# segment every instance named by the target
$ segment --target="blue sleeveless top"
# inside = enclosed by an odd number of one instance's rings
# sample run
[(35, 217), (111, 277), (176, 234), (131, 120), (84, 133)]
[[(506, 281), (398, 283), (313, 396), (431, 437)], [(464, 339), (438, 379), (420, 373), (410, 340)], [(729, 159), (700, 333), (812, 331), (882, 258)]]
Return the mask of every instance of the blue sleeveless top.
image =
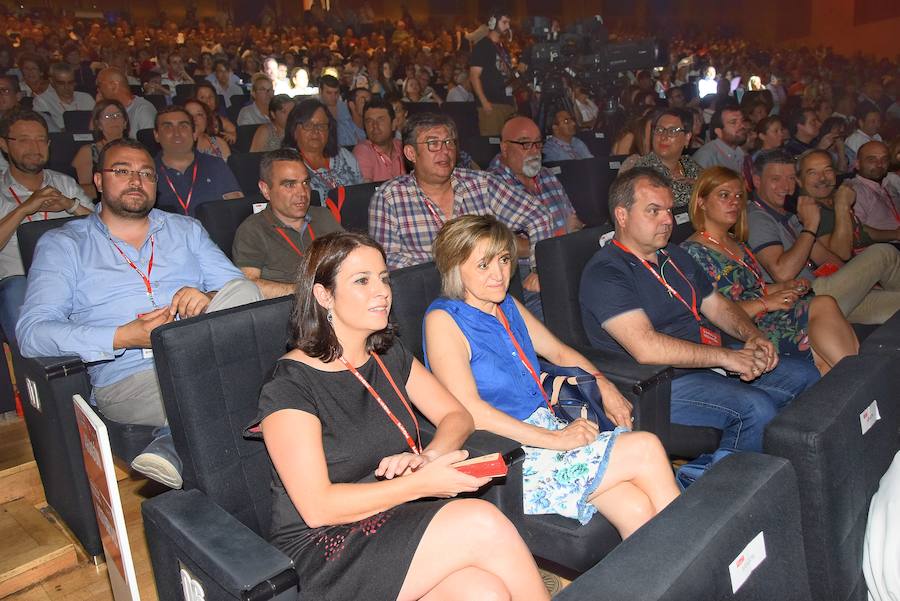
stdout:
[[(544, 398), (534, 379), (524, 366), (502, 323), (497, 318), (461, 301), (438, 297), (427, 309), (426, 314), (437, 309), (445, 310), (454, 320), (468, 341), (471, 351), (470, 366), (481, 398), (494, 407), (520, 420), (526, 419), (540, 406), (545, 404)], [(507, 295), (500, 306), (516, 339), (534, 370), (539, 374), (539, 363), (523, 319), (511, 297)], [(426, 350), (424, 363), (430, 369)], [(423, 329), (423, 349), (425, 347)]]

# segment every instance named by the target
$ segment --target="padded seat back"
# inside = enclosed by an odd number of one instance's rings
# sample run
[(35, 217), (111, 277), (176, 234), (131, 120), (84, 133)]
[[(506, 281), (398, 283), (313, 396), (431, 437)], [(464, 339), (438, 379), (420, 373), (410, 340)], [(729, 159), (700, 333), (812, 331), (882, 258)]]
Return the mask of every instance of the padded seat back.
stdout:
[(345, 230), (368, 233), (368, 225), (369, 205), (372, 197), (382, 182), (376, 183), (365, 183), (335, 188), (328, 191), (325, 205)]
[(875, 331), (871, 333), (861, 342), (860, 353), (865, 355), (874, 354), (872, 355), (896, 354), (900, 353), (900, 311), (897, 311), (888, 321), (878, 327)]
[(541, 299), (544, 312), (544, 321), (550, 331), (568, 345), (577, 346), (585, 346), (589, 344), (583, 328), (579, 295), (581, 275), (588, 260), (600, 249), (599, 240), (602, 235), (611, 232), (613, 228), (609, 223), (603, 226), (586, 228), (574, 233), (539, 241), (535, 250), (541, 286)]
[(72, 134), (81, 133), (91, 133), (90, 122), (92, 110), (68, 110), (63, 112), (63, 118), (65, 131)]
[(468, 153), (471, 157), (482, 169), (486, 169), (495, 156), (500, 152), (500, 136), (479, 136), (462, 137), (460, 142), (462, 150)]
[(78, 140), (75, 139), (72, 133), (64, 132), (55, 132), (49, 134), (50, 143), (49, 152), (48, 168), (57, 171), (66, 172), (66, 170), (73, 169), (72, 162), (74, 158), (81, 146), (91, 143), (92, 137), (88, 134), (84, 134), (80, 135)]
[(604, 168), (605, 159), (596, 157), (589, 159), (550, 162), (545, 164), (556, 176), (562, 185), (580, 220), (588, 227), (600, 226), (609, 222), (608, 193), (611, 182), (608, 178), (608, 170)]
[(234, 151), (245, 153), (249, 153), (253, 138), (257, 130), (261, 126), (258, 124), (251, 124), (247, 125), (237, 125), (237, 138), (233, 148)]
[(180, 97), (184, 97), (189, 98), (193, 96), (195, 92), (196, 84), (192, 83), (183, 83), (181, 84), (176, 84), (175, 89), (175, 94)]
[[(423, 320), (428, 307), (441, 293), (441, 280), (439, 272), (433, 262), (407, 267), (393, 271), (390, 276), (392, 293), (391, 321), (397, 325), (397, 334), (407, 349), (419, 360), (423, 361), (423, 348), (422, 344)], [(523, 294), (518, 272), (513, 272), (509, 293), (521, 301)]]
[(166, 107), (167, 105), (166, 97), (162, 94), (149, 94), (143, 97), (148, 101), (159, 111)]
[(797, 474), (801, 501), (804, 546), (809, 568), (809, 582), (813, 598), (820, 601), (865, 601), (866, 589), (861, 567), (863, 542), (870, 501), (898, 448), (898, 391), (900, 387), (900, 372), (896, 367), (896, 356), (869, 356), (846, 357), (817, 383), (795, 399), (767, 426), (764, 439), (764, 452), (790, 460)]
[(456, 125), (459, 138), (462, 140), (470, 137), (479, 135), (479, 131), (477, 111), (475, 102), (446, 102), (441, 105), (441, 111), (452, 118)]
[[(789, 463), (781, 459), (754, 453), (740, 453), (723, 459), (657, 516), (620, 544), (596, 566), (577, 579), (554, 598), (559, 601), (584, 601), (590, 599), (609, 601), (719, 601), (724, 600), (763, 601), (775, 600), (808, 601), (815, 598), (804, 579), (807, 563), (802, 549), (799, 520), (801, 508), (795, 475)], [(736, 571), (748, 576), (735, 593), (731, 565), (743, 554), (745, 569)], [(764, 549), (749, 546), (761, 535)], [(761, 562), (752, 570), (753, 559)]]
[(605, 159), (609, 156), (611, 148), (611, 142), (604, 132), (590, 132), (580, 131), (575, 136), (582, 140), (594, 156), (598, 158)]
[(249, 196), (259, 193), (258, 183), (261, 159), (265, 153), (258, 152), (254, 153), (235, 151), (230, 155), (227, 162), (229, 167), (235, 176), (244, 194)]
[(232, 251), (236, 230), (245, 219), (253, 214), (253, 205), (259, 202), (266, 203), (265, 199), (258, 195), (257, 196), (238, 199), (224, 200), (217, 200), (201, 204), (197, 209), (197, 217), (206, 230), (210, 237), (229, 259), (232, 259)]
[(159, 383), (176, 447), (183, 464), (184, 489), (200, 489), (214, 502), (254, 531), (265, 536), (270, 522), (270, 461), (264, 445), (259, 441), (243, 439), (242, 432), (257, 414), (259, 391), (265, 377), (286, 350), (287, 328), (292, 301), (291, 297), (281, 297), (168, 324), (153, 331), (151, 337)]
[(34, 221), (26, 221), (19, 225), (17, 229), (17, 238), (25, 274), (27, 275), (34, 258), (34, 254), (38, 241), (42, 235), (48, 231), (62, 226), (74, 219), (80, 219), (85, 216), (75, 216), (57, 219), (53, 219)]
[(674, 222), (670, 241), (673, 244), (680, 244), (694, 233), (694, 227), (690, 220), (687, 206), (673, 209), (673, 218)]
[(160, 152), (161, 148), (154, 135), (154, 129), (150, 128), (146, 128), (138, 131), (136, 137), (138, 142), (145, 146), (145, 147), (152, 157), (155, 157)]

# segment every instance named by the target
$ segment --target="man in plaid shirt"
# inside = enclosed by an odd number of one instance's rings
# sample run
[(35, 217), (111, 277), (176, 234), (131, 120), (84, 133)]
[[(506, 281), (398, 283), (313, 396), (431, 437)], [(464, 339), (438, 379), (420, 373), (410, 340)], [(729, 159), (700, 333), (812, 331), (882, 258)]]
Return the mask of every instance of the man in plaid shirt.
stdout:
[[(421, 112), (410, 118), (404, 126), (403, 141), (404, 156), (414, 164), (414, 172), (394, 179), (383, 185), (373, 197), (369, 209), (369, 232), (385, 249), (389, 270), (432, 261), (432, 242), (445, 221), (466, 214), (492, 214), (518, 235), (519, 256), (528, 258), (530, 267), (534, 268), (534, 244), (540, 240), (552, 236), (554, 230), (551, 212), (523, 190), (511, 186), (490, 173), (455, 167), (458, 141), (455, 123), (449, 116)], [(533, 291), (539, 290), (536, 274), (530, 274), (523, 283)]]

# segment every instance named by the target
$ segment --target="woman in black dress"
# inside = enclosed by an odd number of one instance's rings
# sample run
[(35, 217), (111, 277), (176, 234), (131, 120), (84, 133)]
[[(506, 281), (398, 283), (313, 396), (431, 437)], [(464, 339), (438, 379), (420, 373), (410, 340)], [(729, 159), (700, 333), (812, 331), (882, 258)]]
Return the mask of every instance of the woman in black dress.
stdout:
[[(259, 417), (265, 442), (274, 464), (271, 541), (294, 559), (304, 595), (317, 599), (455, 599), (483, 592), (488, 598), (545, 599), (549, 598), (531, 556), (512, 524), (492, 505), (476, 499), (437, 501), (481, 488), (490, 478), (474, 478), (449, 466), (467, 456), (459, 448), (473, 429), (472, 417), (437, 380), (394, 339), (388, 320), (392, 296), (382, 248), (365, 235), (336, 232), (319, 238), (310, 247), (301, 264), (291, 329), (291, 350), (278, 363), (261, 391)], [(423, 449), (410, 402), (438, 428), (432, 442)]]

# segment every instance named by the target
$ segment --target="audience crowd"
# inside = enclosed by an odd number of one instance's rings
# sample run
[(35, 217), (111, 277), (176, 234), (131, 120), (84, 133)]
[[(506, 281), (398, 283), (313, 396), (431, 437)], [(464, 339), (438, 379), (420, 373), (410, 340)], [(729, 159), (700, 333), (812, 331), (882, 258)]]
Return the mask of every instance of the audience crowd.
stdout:
[[(454, 496), (484, 483), (468, 476), (441, 488), (436, 481), (473, 427), (491, 430), (524, 443), (531, 480), (524, 483), (526, 510), (587, 520), (598, 510), (626, 537), (678, 496), (662, 447), (652, 434), (631, 434), (631, 405), (590, 362), (544, 327), (537, 243), (585, 227), (555, 166), (570, 160), (622, 165), (608, 193), (593, 200), (606, 206), (614, 233), (585, 267), (580, 294), (585, 332), (592, 346), (685, 372), (672, 382), (671, 422), (723, 431), (714, 457), (686, 458), (701, 470), (727, 453), (761, 450), (764, 427), (786, 404), (859, 346), (853, 324), (883, 324), (900, 306), (900, 71), (893, 61), (836, 55), (828, 49), (763, 48), (749, 40), (686, 36), (669, 41), (667, 65), (619, 73), (612, 97), (596, 97), (581, 80), (564, 78), (564, 92), (546, 107), (528, 71), (530, 36), (502, 13), (490, 15), (486, 25), (376, 21), (368, 5), (353, 14), (323, 11), (317, 2), (301, 24), (234, 26), (193, 20), (146, 25), (53, 17), (0, 16), (0, 149), (3, 153), (0, 195), (0, 328), (25, 356), (79, 354), (89, 365), (96, 407), (111, 420), (156, 426), (156, 439), (133, 463), (134, 468), (176, 489), (183, 481), (154, 372), (148, 332), (163, 323), (253, 301), (297, 293), (292, 350), (263, 390), (259, 417), (277, 471), (275, 492), (283, 535), (366, 519), (423, 496)], [(372, 396), (398, 395), (403, 424), (383, 406), (410, 446), (371, 444), (386, 456), (334, 469), (352, 481), (367, 470), (387, 479), (423, 469), (417, 490), (372, 493), (364, 502), (329, 486), (324, 460), (291, 464), (298, 452), (326, 457), (329, 475), (342, 450), (331, 429), (345, 424), (321, 399), (383, 375)], [(432, 305), (425, 323), (426, 368), (384, 334), (391, 299), (386, 272), (436, 260), (446, 296)], [(614, 431), (600, 434), (586, 419), (562, 424), (544, 404), (535, 374), (537, 356), (594, 374)], [(477, 514), (509, 545), (498, 557), (485, 546), (484, 583), (542, 599), (534, 572), (516, 582), (503, 566), (503, 553), (521, 558), (524, 547), (508, 522), (475, 503), (461, 501), (451, 513), (434, 504), (391, 518), (421, 528), (440, 510), (447, 537), (460, 521)], [(252, 196), (264, 205), (239, 226), (227, 258), (194, 218), (204, 204)], [(360, 184), (373, 184), (367, 235), (343, 233), (340, 211), (325, 202)], [(43, 237), (26, 280), (15, 231), (22, 222), (87, 215)], [(462, 573), (451, 571), (445, 580), (423, 568), (420, 579), (379, 583), (390, 594), (434, 591)], [(547, 494), (563, 451), (592, 475)], [(414, 405), (439, 426), (433, 443), (417, 446), (406, 429), (419, 428), (403, 394), (406, 388)], [(673, 239), (677, 214), (686, 214), (696, 231), (687, 239)], [(259, 165), (257, 190), (246, 185), (239, 165)], [(323, 434), (324, 448), (299, 441), (292, 431)], [(499, 138), (487, 156), (477, 151), (478, 136)], [(299, 565), (314, 565), (300, 548), (283, 543)], [(513, 276), (521, 282), (522, 303), (506, 293)], [(612, 32), (611, 41), (638, 38), (641, 32)], [(459, 545), (488, 545), (456, 534)], [(317, 495), (303, 489), (306, 469)], [(425, 535), (419, 551), (435, 544)]]

